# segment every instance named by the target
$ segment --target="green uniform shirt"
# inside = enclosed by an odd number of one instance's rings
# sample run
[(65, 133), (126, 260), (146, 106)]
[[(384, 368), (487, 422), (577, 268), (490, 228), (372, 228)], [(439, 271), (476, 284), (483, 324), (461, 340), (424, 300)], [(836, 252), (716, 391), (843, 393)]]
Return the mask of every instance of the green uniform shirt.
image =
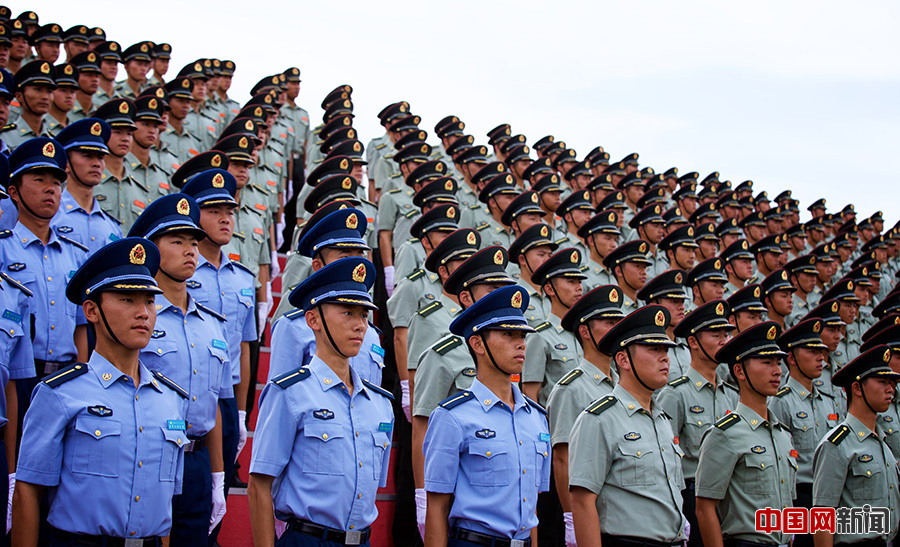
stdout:
[(798, 454), (798, 463), (797, 484), (813, 484), (813, 456), (817, 445), (827, 432), (840, 424), (841, 415), (834, 399), (821, 394), (814, 385), (811, 392), (795, 379), (789, 376), (784, 386), (770, 403), (770, 410), (790, 432), (794, 448)]
[[(203, 151), (203, 138), (199, 135), (195, 135), (192, 130), (188, 128), (188, 124), (184, 123), (181, 134), (177, 132), (170, 126), (160, 133), (160, 142), (165, 145), (166, 149), (176, 158), (178, 163), (181, 164)], [(183, 122), (188, 122), (186, 118)]]
[(897, 460), (885, 441), (884, 431), (876, 424), (876, 432), (872, 431), (854, 416), (848, 415), (844, 422), (820, 441), (815, 451), (814, 461), (813, 505), (829, 507), (859, 507), (866, 505), (890, 509), (890, 517), (885, 524), (890, 529), (887, 534), (879, 535), (875, 533), (852, 535), (834, 534), (834, 544), (848, 544), (870, 539), (890, 540), (898, 530), (898, 509), (900, 505)]
[(499, 245), (508, 249), (515, 239), (514, 235), (511, 231), (501, 224), (495, 221), (493, 217), (489, 216), (485, 219), (487, 226), (482, 228), (481, 225), (477, 228), (481, 234), (482, 242), (482, 247), (486, 247), (494, 245)]
[(107, 93), (102, 87), (98, 87), (97, 91), (92, 97), (92, 102), (95, 110), (110, 100), (117, 97), (115, 93), (115, 87), (114, 85), (112, 94)]
[(696, 369), (689, 367), (685, 375), (669, 383), (659, 391), (657, 399), (663, 409), (672, 419), (671, 426), (684, 453), (683, 466), (685, 479), (694, 479), (696, 475), (702, 436), (714, 423), (736, 408), (739, 398), (739, 394), (736, 388), (717, 379), (715, 384), (711, 383)]
[(895, 458), (900, 457), (900, 396), (896, 393), (887, 411), (878, 414), (877, 423), (884, 435), (884, 440), (888, 445), (892, 452)]
[[(473, 191), (469, 195), (465, 194), (468, 189), (467, 185), (463, 184), (461, 188), (457, 193), (457, 199), (460, 200), (460, 211), (459, 228), (471, 228), (475, 229), (486, 224), (490, 214), (486, 206), (478, 202)], [(469, 202), (463, 205), (462, 200)]]
[(67, 115), (69, 119), (70, 123), (89, 117), (89, 112), (86, 112), (77, 99), (73, 108)]
[(427, 417), (445, 399), (455, 394), (470, 388), (477, 374), (465, 342), (461, 338), (451, 334), (440, 339), (419, 356), (416, 371), (412, 407), (412, 415)]
[(574, 334), (565, 330), (560, 326), (561, 320), (550, 312), (547, 322), (535, 327), (538, 332), (529, 337), (526, 349), (525, 361), (521, 377), (523, 383), (533, 382), (541, 384), (539, 396), (539, 403), (545, 407), (551, 391), (556, 383), (565, 375), (578, 365), (583, 355), (583, 351)]
[(738, 403), (736, 410), (708, 429), (701, 442), (695, 492), (697, 497), (721, 500), (717, 505), (721, 518), (721, 529), (724, 537), (775, 545), (787, 544), (791, 536), (778, 532), (767, 534), (755, 531), (755, 513), (757, 509), (768, 508), (779, 510), (791, 506), (796, 496), (795, 484), (797, 467), (796, 458), (790, 454), (793, 449), (790, 434), (770, 411), (766, 420), (744, 404)]
[(418, 269), (399, 280), (392, 295), (387, 301), (388, 314), (392, 324), (395, 328), (399, 327), (408, 328), (413, 315), (419, 310), (435, 302), (442, 291), (442, 286), (438, 275), (423, 269)]
[(281, 113), (279, 117), (288, 121), (289, 130), (292, 134), (292, 150), (297, 151), (305, 152), (306, 148), (307, 142), (311, 135), (311, 131), (309, 121), (309, 113), (304, 109), (289, 101), (279, 109)]
[(217, 140), (218, 130), (218, 120), (211, 117), (207, 112), (203, 111), (198, 112), (192, 110), (183, 121), (183, 126), (186, 131), (196, 136), (200, 142), (199, 152), (204, 152), (211, 149)]
[(588, 277), (583, 282), (585, 293), (598, 287), (604, 285), (616, 285), (616, 280), (612, 273), (601, 264), (596, 263), (588, 258), (586, 266), (582, 268), (584, 274)]
[(552, 445), (563, 444), (568, 444), (571, 432), (577, 418), (592, 402), (611, 393), (617, 381), (617, 375), (613, 369), (609, 377), (593, 364), (582, 358), (579, 365), (558, 381), (552, 388), (547, 405)]
[(407, 369), (415, 370), (419, 356), (442, 337), (448, 334), (450, 324), (463, 310), (462, 306), (452, 300), (441, 292), (436, 301), (424, 307), (411, 317), (407, 338)]
[(170, 183), (171, 174), (161, 166), (153, 162), (153, 156), (151, 153), (151, 160), (146, 167), (133, 154), (129, 153), (124, 159), (124, 163), (127, 174), (139, 182), (147, 191), (145, 196), (147, 205), (148, 204), (160, 197), (173, 193), (172, 186)]
[(425, 250), (419, 239), (413, 238), (403, 243), (395, 252), (394, 264), (395, 272), (395, 279), (399, 280), (424, 266), (426, 255)]
[(632, 395), (617, 385), (608, 396), (595, 402), (579, 415), (571, 432), (569, 446), (569, 485), (582, 487), (598, 495), (596, 504), (602, 532), (613, 535), (635, 537), (672, 544), (685, 540), (684, 529), (686, 521), (681, 512), (684, 483), (681, 462), (683, 453), (675, 442), (669, 419), (658, 405), (653, 405), (650, 412), (642, 408)]
[(52, 137), (55, 135), (50, 132), (50, 123), (48, 120), (49, 116), (45, 115), (41, 121), (41, 126), (38, 132), (33, 131), (27, 123), (23, 120), (19, 120), (9, 129), (2, 133), (2, 139), (9, 147), (11, 151), (23, 143), (33, 138), (42, 137)]
[(674, 341), (677, 345), (668, 348), (669, 364), (669, 382), (685, 376), (690, 368), (691, 360), (690, 350), (685, 340), (676, 337)]
[(241, 107), (240, 103), (226, 96), (227, 97), (223, 100), (225, 115), (226, 113), (224, 126), (226, 126), (232, 122), (236, 117), (239, 112), (240, 114)]
[(116, 82), (114, 89), (114, 97), (119, 97), (128, 99), (134, 101), (139, 93), (145, 89), (146, 85), (140, 85), (137, 93), (128, 85), (127, 79)]
[(382, 194), (378, 207), (378, 214), (377, 218), (379, 231), (391, 231), (392, 248), (396, 252), (402, 244), (410, 238), (410, 228), (421, 213), (419, 209), (414, 206), (412, 199), (414, 193), (411, 188), (403, 187)]
[(94, 188), (94, 195), (102, 210), (106, 212), (121, 222), (122, 233), (127, 233), (137, 218), (142, 214), (148, 203), (149, 189), (129, 174), (126, 166), (126, 175), (121, 181), (112, 176), (108, 171), (104, 171), (103, 180)]

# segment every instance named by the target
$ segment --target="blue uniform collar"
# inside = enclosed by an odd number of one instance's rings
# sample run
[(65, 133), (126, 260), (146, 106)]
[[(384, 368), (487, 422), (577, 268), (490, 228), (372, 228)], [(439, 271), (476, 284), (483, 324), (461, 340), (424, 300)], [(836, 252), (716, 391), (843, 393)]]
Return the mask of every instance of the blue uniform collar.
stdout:
[[(95, 351), (92, 355), (88, 362), (88, 369), (96, 375), (100, 384), (103, 388), (107, 388), (114, 384), (127, 375), (113, 365), (104, 357)], [(163, 392), (157, 381), (143, 363), (139, 363), (140, 379), (139, 388), (150, 384), (158, 391)]]
[[(24, 249), (26, 248), (31, 244), (35, 242), (39, 244), (43, 245), (40, 239), (29, 230), (29, 229), (19, 222), (18, 221), (13, 229), (14, 236)], [(50, 235), (47, 246), (53, 245), (60, 246), (60, 242), (55, 232), (51, 227), (50, 231)]]
[[(314, 355), (306, 368), (310, 370), (323, 391), (327, 391), (333, 388), (344, 385), (343, 381), (341, 381), (331, 368), (322, 360), (318, 356)], [(360, 393), (365, 394), (366, 398), (371, 398), (367, 388), (355, 370), (351, 365), (350, 370), (351, 378), (354, 386), (353, 395)]]
[[(488, 412), (495, 406), (499, 404), (506, 405), (494, 393), (476, 378), (473, 382), (470, 390), (475, 396), (477, 401), (484, 412)], [(514, 411), (523, 408), (529, 413), (531, 409), (516, 385), (512, 383), (512, 390), (514, 405)]]
[[(180, 315), (181, 309), (170, 302), (166, 298), (163, 294), (156, 294), (156, 308), (158, 314), (166, 311), (171, 308), (176, 309)], [(185, 316), (193, 314), (202, 319), (204, 315), (200, 314), (193, 298), (188, 292), (188, 303), (187, 312)]]
[(97, 214), (102, 216), (104, 214), (97, 201), (96, 198), (92, 198), (92, 208), (90, 212), (85, 210), (66, 189), (61, 193), (60, 209), (63, 213), (67, 214), (78, 211), (82, 211), (89, 215)]
[[(224, 252), (220, 250), (220, 270), (226, 267), (233, 270), (234, 268), (233, 262), (230, 260)], [(199, 271), (200, 267), (206, 266), (215, 270), (215, 266), (210, 262), (201, 254), (200, 254), (197, 268)]]

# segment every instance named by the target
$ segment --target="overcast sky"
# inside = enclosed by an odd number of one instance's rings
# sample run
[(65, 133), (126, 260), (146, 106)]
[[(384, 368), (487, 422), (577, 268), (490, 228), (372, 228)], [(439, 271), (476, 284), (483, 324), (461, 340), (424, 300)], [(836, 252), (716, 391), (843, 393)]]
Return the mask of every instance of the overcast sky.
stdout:
[(35, 8), (42, 23), (98, 25), (125, 47), (142, 39), (173, 44), (171, 78), (186, 64), (200, 57), (231, 59), (238, 64), (231, 95), (243, 102), (255, 81), (293, 65), (301, 68), (303, 81), (299, 103), (310, 111), (314, 125), (321, 120), (321, 99), (338, 84), (352, 84), (357, 128), (364, 142), (383, 133), (375, 114), (388, 103), (407, 99), (435, 144), (433, 125), (446, 114), (458, 114), (478, 143), (486, 143), (485, 132), (504, 121), (531, 143), (549, 133), (564, 141), (582, 157), (596, 145), (604, 146), (614, 160), (638, 151), (642, 166), (706, 173), (716, 170), (736, 184), (751, 178), (757, 191), (791, 189), (803, 208), (821, 196), (833, 211), (852, 201), (862, 216), (883, 209), (888, 227), (900, 216), (900, 178), (895, 164), (900, 150), (900, 4), (888, 1), (731, 2), (687, 0), (514, 2), (509, 0), (434, 2), (231, 1), (147, 2), (46, 0), (37, 4), (9, 4), (14, 14)]

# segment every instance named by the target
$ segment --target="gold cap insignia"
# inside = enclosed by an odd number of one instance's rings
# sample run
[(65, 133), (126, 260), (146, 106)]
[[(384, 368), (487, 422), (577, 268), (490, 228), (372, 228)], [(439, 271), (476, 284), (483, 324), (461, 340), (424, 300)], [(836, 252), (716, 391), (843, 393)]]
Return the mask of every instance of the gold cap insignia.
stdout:
[(517, 291), (512, 295), (511, 302), (512, 307), (517, 309), (521, 308), (523, 302), (522, 291)]
[(248, 119), (245, 123), (245, 129), (251, 131), (254, 129), (254, 125), (253, 121)]
[(547, 237), (549, 233), (547, 226), (541, 226), (540, 231), (540, 235), (543, 237)]
[(91, 127), (90, 130), (91, 135), (96, 136), (100, 136), (102, 132), (102, 128), (99, 122), (95, 122)]
[(573, 263), (578, 263), (579, 261), (579, 255), (578, 251), (574, 251), (571, 253), (570, 260)]
[(819, 333), (821, 329), (822, 323), (821, 321), (816, 321), (814, 325), (813, 326), (813, 332), (815, 333)]
[(718, 303), (715, 309), (715, 313), (720, 316), (724, 315), (724, 304), (722, 303)]
[(146, 253), (144, 248), (142, 244), (136, 244), (131, 250), (129, 255), (129, 259), (132, 264), (139, 265), (144, 265), (146, 257)]
[(53, 144), (54, 143), (49, 142), (43, 147), (42, 151), (43, 155), (50, 158), (53, 158), (55, 154), (55, 148)]
[(647, 244), (642, 242), (639, 247), (639, 249), (638, 249), (640, 253), (646, 253), (647, 249)]
[(157, 102), (156, 98), (151, 98), (148, 102), (148, 107), (155, 110), (158, 106), (158, 102)]
[(40, 68), (40, 71), (44, 74), (49, 74), (50, 72), (50, 64), (48, 63), (43, 63)]
[(148, 52), (149, 49), (146, 43), (140, 45), (140, 51), (145, 53)]
[(494, 255), (493, 260), (496, 265), (502, 265), (503, 263), (503, 253), (501, 250), (497, 250), (495, 254)]
[(659, 205), (656, 205), (654, 208), (654, 213), (659, 214), (661, 211), (661, 209)]
[(114, 43), (110, 43), (109, 49), (112, 51), (117, 51), (119, 47), (117, 43), (113, 42)]
[(361, 150), (361, 146), (359, 142), (354, 142), (353, 146), (353, 150), (356, 152), (360, 152)]
[(241, 137), (238, 144), (240, 148), (244, 149), (249, 148), (249, 142), (247, 138), (248, 137)]
[(619, 299), (619, 290), (615, 288), (612, 288), (609, 293), (608, 298), (611, 303), (618, 303)]
[(883, 357), (883, 361), (886, 363), (890, 362), (891, 358), (891, 351), (890, 349), (886, 349), (884, 354)]
[(661, 310), (656, 313), (654, 320), (655, 320), (655, 325), (659, 327), (663, 327), (665, 324), (665, 316), (664, 314)]
[(177, 204), (176, 210), (180, 214), (185, 215), (189, 215), (190, 211), (190, 207), (188, 202), (186, 198), (182, 198)]
[(68, 75), (72, 75), (73, 73), (73, 69), (72, 65), (67, 64), (64, 68), (64, 74)]
[(759, 298), (761, 295), (761, 289), (760, 287), (756, 287), (754, 290), (754, 297)]
[(355, 213), (351, 213), (346, 220), (346, 227), (352, 230), (356, 230), (358, 226), (358, 219)]
[(466, 237), (466, 240), (469, 245), (476, 245), (477, 240), (474, 232), (469, 232)]
[(124, 101), (120, 103), (119, 108), (119, 112), (123, 114), (128, 114), (129, 112), (129, 106), (127, 102)]
[(352, 277), (353, 281), (360, 283), (364, 283), (366, 276), (366, 268), (364, 264), (360, 263), (352, 272)]
[(264, 98), (264, 102), (267, 104), (271, 104), (272, 102), (272, 96), (270, 95), (266, 95)]
[(614, 212), (610, 212), (608, 216), (608, 221), (611, 222), (615, 222), (616, 220), (616, 215)]
[(221, 166), (222, 160), (222, 156), (219, 154), (215, 154), (210, 160), (210, 165), (217, 168)]
[(165, 92), (163, 88), (158, 88), (155, 93), (157, 98), (162, 99), (165, 97)]
[(809, 263), (810, 265), (814, 265), (816, 261), (816, 260), (815, 256), (811, 256), (809, 259)]
[(742, 249), (746, 250), (749, 248), (746, 240), (744, 240), (743, 242), (742, 240), (741, 247)]
[(184, 88), (186, 89), (190, 87), (190, 82), (188, 79), (184, 79), (181, 84), (182, 88)]
[(216, 188), (223, 188), (224, 186), (224, 178), (221, 173), (218, 173), (213, 177), (212, 182), (212, 186)]
[(346, 190), (349, 190), (352, 186), (352, 178), (350, 177), (345, 177), (342, 181), (342, 188)]
[(356, 134), (354, 128), (353, 130), (352, 128), (347, 131), (347, 137), (351, 139), (354, 138), (355, 138)]
[(693, 226), (689, 226), (687, 233), (690, 236), (694, 236), (694, 230)]
[(536, 193), (532, 193), (531, 197), (531, 201), (534, 203), (538, 203), (538, 197)]
[(786, 271), (783, 270), (781, 276), (784, 281), (788, 280), (788, 276)]
[(446, 214), (447, 218), (448, 218), (452, 219), (456, 217), (456, 211), (454, 207), (449, 207)]
[(454, 185), (453, 186), (453, 181), (452, 179), (448, 179), (445, 183), (444, 187), (446, 191), (453, 191)]
[(588, 201), (590, 200), (590, 195), (589, 191), (585, 190), (583, 194), (583, 198)]
[(683, 274), (679, 272), (680, 273), (676, 273), (674, 280), (675, 280), (675, 283), (680, 284), (683, 282)]
[(339, 165), (340, 169), (344, 170), (348, 169), (349, 165), (349, 161), (345, 158), (340, 161)]
[(552, 174), (551, 177), (551, 182), (554, 183), (558, 183), (559, 181), (558, 177), (556, 174)]
[(52, 32), (56, 33), (60, 32), (60, 28), (58, 25), (54, 24), (51, 28)]
[(717, 259), (714, 264), (714, 268), (717, 269), (717, 270), (722, 268), (721, 260), (719, 259)]
[(766, 335), (767, 340), (775, 340), (777, 334), (777, 330), (776, 326), (773, 325), (768, 331)]
[(263, 112), (262, 107), (257, 106), (254, 111), (254, 115), (257, 117), (262, 117)]
[(839, 304), (836, 300), (832, 305), (831, 307), (831, 311), (834, 312), (838, 312), (839, 308)]
[(853, 280), (848, 280), (847, 285), (847, 289), (852, 290), (854, 289), (854, 285), (852, 281)]
[(441, 162), (440, 162), (436, 164), (434, 168), (436, 172), (443, 172), (445, 167), (443, 163)]

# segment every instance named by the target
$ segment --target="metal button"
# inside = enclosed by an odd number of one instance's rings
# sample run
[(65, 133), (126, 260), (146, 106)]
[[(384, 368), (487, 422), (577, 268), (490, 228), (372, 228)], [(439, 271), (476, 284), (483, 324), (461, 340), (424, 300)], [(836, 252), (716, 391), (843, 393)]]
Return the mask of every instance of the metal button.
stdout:
[(322, 438), (326, 440), (328, 439), (328, 435), (327, 433), (323, 433)]
[(487, 451), (486, 454), (486, 456), (490, 457), (492, 454), (492, 452), (491, 451)]
[(101, 435), (101, 431), (99, 429), (94, 431), (95, 435), (99, 437)]

